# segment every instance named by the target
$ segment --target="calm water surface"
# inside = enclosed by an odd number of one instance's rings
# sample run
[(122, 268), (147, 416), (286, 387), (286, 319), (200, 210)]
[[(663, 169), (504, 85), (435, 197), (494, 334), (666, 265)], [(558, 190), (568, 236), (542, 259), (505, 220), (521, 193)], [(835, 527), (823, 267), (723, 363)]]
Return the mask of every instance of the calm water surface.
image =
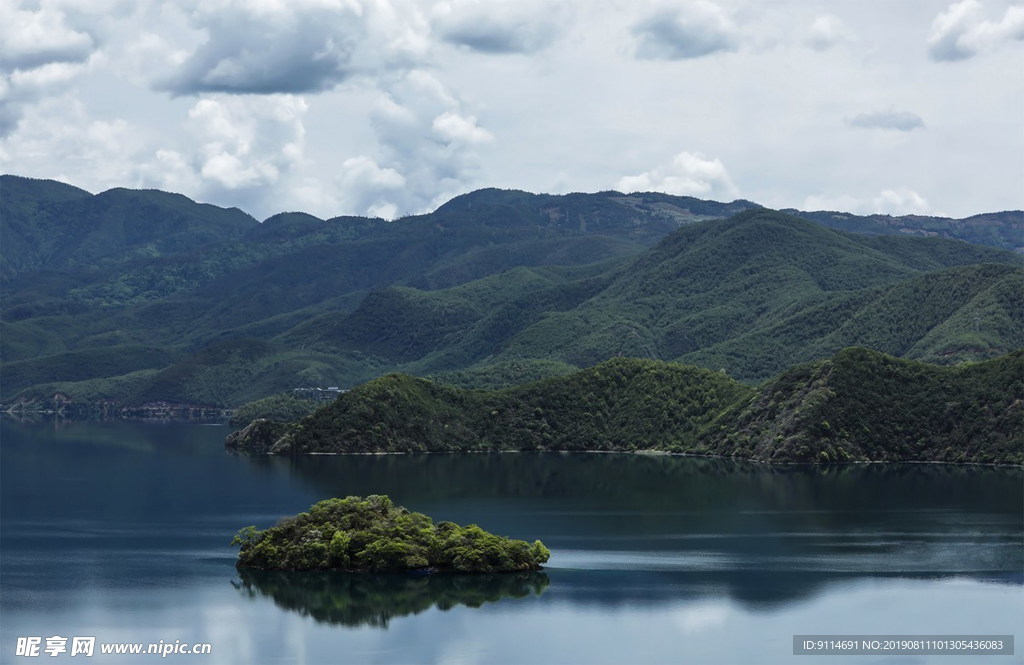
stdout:
[[(15, 658), (17, 636), (94, 636), (101, 642), (211, 642), (212, 655), (167, 658), (198, 663), (655, 663), (809, 663), (791, 655), (793, 634), (1016, 634), (1018, 656), (984, 658), (984, 663), (1024, 662), (1024, 473), (1019, 469), (925, 465), (778, 468), (713, 460), (634, 456), (533, 454), (270, 458), (233, 457), (222, 452), (226, 427), (191, 424), (94, 423), (23, 425), (4, 420), (0, 434), (0, 611), (0, 662), (160, 662), (159, 655)], [(384, 493), (413, 510), (529, 540), (540, 537), (553, 553), (544, 572), (517, 576), (365, 576), (314, 574), (238, 574), (229, 540), (241, 526), (266, 527), (324, 497)], [(971, 663), (957, 657), (878, 657), (828, 657), (827, 663)]]

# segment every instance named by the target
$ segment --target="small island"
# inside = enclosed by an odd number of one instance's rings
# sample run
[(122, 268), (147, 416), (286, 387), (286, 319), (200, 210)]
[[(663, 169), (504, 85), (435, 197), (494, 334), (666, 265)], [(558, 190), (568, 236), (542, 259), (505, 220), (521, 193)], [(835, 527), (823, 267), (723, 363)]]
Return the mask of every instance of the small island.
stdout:
[(252, 526), (240, 530), (231, 544), (241, 546), (236, 568), (262, 570), (376, 572), (433, 572), (488, 573), (540, 570), (551, 552), (538, 540), (533, 543), (496, 536), (475, 525), (462, 526), (446, 521), (435, 524), (430, 517), (393, 504), (388, 496), (372, 495), (365, 497), (332, 498), (313, 505), (309, 511), (283, 520), (274, 527), (261, 531)]

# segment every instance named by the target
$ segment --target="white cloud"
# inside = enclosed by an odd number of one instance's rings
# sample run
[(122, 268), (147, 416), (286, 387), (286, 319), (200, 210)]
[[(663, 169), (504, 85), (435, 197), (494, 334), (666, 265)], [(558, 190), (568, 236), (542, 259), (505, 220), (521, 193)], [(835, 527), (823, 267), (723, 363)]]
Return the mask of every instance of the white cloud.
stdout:
[[(135, 161), (144, 145), (143, 131), (121, 118), (97, 119), (89, 117), (82, 103), (69, 94), (43, 99), (33, 107), (33, 112), (25, 115), (17, 129), (3, 143), (3, 155), (0, 166), (8, 172), (58, 179), (89, 189), (101, 189), (95, 185), (112, 183), (130, 185), (137, 182)], [(39, 165), (50, 166), (49, 172), (42, 174), (37, 171)]]
[(636, 55), (642, 59), (679, 60), (697, 58), (718, 52), (737, 50), (739, 40), (737, 29), (731, 17), (722, 6), (699, 0), (695, 0), (679, 5), (666, 6), (634, 25), (632, 31), (637, 42)]
[(214, 190), (249, 190), (252, 196), (259, 196), (257, 191), (273, 186), (300, 162), (305, 133), (302, 118), (308, 107), (303, 98), (289, 95), (208, 98), (199, 99), (189, 112), (189, 129), (195, 141), (190, 161), (196, 165), (206, 188)]
[(350, 62), (355, 44), (363, 29), (362, 12), (346, 3), (308, 7), (308, 11), (292, 11), (276, 2), (261, 3), (224, 2), (202, 4), (192, 15), (193, 24), (207, 33), (207, 39), (164, 85), (177, 94), (192, 94), (204, 92), (251, 93), (298, 93), (328, 89), (350, 76)]
[(735, 197), (736, 189), (721, 161), (717, 159), (708, 159), (699, 153), (681, 152), (667, 165), (659, 166), (641, 174), (622, 177), (616, 187), (619, 191), (628, 192), (657, 191), (669, 194), (695, 196), (705, 198), (716, 197)]
[(801, 209), (809, 211), (839, 211), (860, 214), (884, 214), (897, 215), (930, 214), (931, 207), (926, 199), (915, 191), (907, 187), (886, 188), (877, 195), (869, 197), (856, 196), (847, 194), (837, 195), (814, 195), (806, 197)]
[(63, 94), (88, 66), (80, 63), (62, 62), (51, 62), (33, 68), (0, 74), (0, 138), (5, 137), (14, 132), (27, 109), (37, 102)]
[(69, 82), (82, 72), (84, 66), (78, 63), (58, 62), (51, 62), (44, 65), (25, 70), (14, 70), (9, 77), (10, 83), (13, 87), (28, 90), (41, 91), (58, 86), (62, 86)]
[(874, 207), (877, 211), (895, 215), (920, 214), (926, 214), (931, 210), (928, 202), (916, 192), (906, 187), (883, 190), (873, 201)]
[(398, 215), (398, 208), (396, 204), (390, 203), (378, 203), (370, 206), (366, 209), (366, 214), (371, 217), (378, 217), (387, 220), (394, 220)]
[(817, 51), (824, 51), (850, 39), (850, 31), (838, 17), (830, 14), (824, 14), (816, 17), (807, 29), (804, 42), (811, 48)]
[(1009, 6), (1000, 21), (991, 21), (983, 18), (983, 7), (979, 0), (962, 0), (949, 6), (946, 11), (938, 15), (933, 22), (928, 41), (928, 51), (931, 58), (938, 61), (955, 61), (967, 59), (981, 52), (993, 50), (1008, 42), (1024, 40), (1024, 6)]
[(87, 31), (75, 29), (67, 24), (67, 18), (60, 7), (51, 3), (44, 3), (30, 9), (20, 3), (0, 3), (0, 138), (13, 132), (28, 107), (44, 98), (63, 94), (77, 77), (88, 69), (88, 61), (96, 52), (96, 41)]
[(806, 196), (802, 205), (799, 208), (806, 211), (819, 211), (848, 212), (861, 213), (866, 212), (864, 200), (848, 194), (835, 195), (819, 194)]
[(532, 53), (551, 45), (570, 20), (566, 5), (535, 0), (488, 1), (474, 0), (456, 0), (448, 2), (441, 2), (434, 6), (431, 18), (432, 27), (445, 41), (485, 53)]
[(216, 2), (199, 2), (188, 16), (192, 27), (207, 37), (181, 64), (175, 72), (157, 84), (177, 94), (216, 92), (237, 94), (310, 93), (328, 90), (354, 77), (408, 67), (424, 55), (429, 46), (427, 22), (417, 4), (406, 0), (307, 0), (251, 2), (247, 0), (220, 0)]
[(218, 95), (200, 98), (188, 110), (183, 134), (172, 142), (161, 136), (154, 136), (119, 157), (119, 162), (127, 162), (131, 167), (129, 183), (135, 186), (152, 187), (183, 193), (197, 200), (216, 201), (219, 205), (236, 206), (260, 217), (296, 207), (296, 192), (302, 191), (302, 205), (334, 203), (329, 194), (321, 191), (322, 185), (313, 188), (302, 179), (306, 167), (304, 118), (309, 106), (303, 98), (290, 95), (247, 96)]
[(421, 70), (414, 70), (388, 85), (387, 93), (381, 96), (372, 113), (372, 122), (381, 154), (377, 161), (382, 167), (394, 170), (404, 178), (405, 186), (378, 203), (394, 204), (400, 212), (423, 212), (465, 190), (473, 178), (478, 164), (477, 148), (493, 139), (492, 133), (480, 126), (475, 116), (465, 111), (462, 103), (433, 75)]
[(342, 202), (346, 209), (369, 215), (390, 219), (395, 217), (398, 211), (398, 206), (390, 201), (406, 184), (405, 178), (395, 169), (381, 167), (369, 156), (361, 155), (344, 160), (341, 166), (341, 172), (336, 181)]
[(152, 186), (163, 188), (169, 191), (193, 194), (194, 197), (202, 188), (202, 177), (195, 169), (186, 156), (174, 150), (161, 148), (155, 151), (154, 158), (150, 163), (143, 166), (141, 175), (143, 181)]
[(5, 68), (24, 70), (59, 62), (84, 62), (95, 49), (93, 37), (85, 32), (73, 29), (66, 25), (64, 12), (46, 2), (32, 10), (23, 8), (20, 2), (0, 3), (0, 63)]
[(469, 144), (484, 143), (492, 140), (493, 136), (490, 132), (479, 127), (476, 122), (476, 118), (472, 116), (464, 117), (450, 111), (446, 111), (434, 119), (432, 126), (433, 131), (443, 140), (450, 143), (461, 142)]
[(849, 125), (860, 128), (888, 129), (906, 132), (925, 127), (924, 122), (920, 116), (908, 111), (898, 111), (891, 109), (890, 110), (859, 114), (846, 120)]

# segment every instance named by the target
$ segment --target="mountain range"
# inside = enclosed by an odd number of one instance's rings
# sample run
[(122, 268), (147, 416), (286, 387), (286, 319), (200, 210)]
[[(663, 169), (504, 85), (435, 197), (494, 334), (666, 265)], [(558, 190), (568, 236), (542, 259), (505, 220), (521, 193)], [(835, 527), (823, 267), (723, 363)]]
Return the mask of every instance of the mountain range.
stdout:
[(764, 381), (793, 365), (827, 357), (844, 347), (858, 345), (901, 357), (945, 364), (993, 358), (1024, 345), (1024, 271), (1021, 260), (1024, 212), (1011, 211), (964, 218), (857, 216), (844, 213), (772, 211), (745, 200), (724, 203), (653, 193), (535, 194), (491, 188), (460, 196), (429, 214), (389, 221), (357, 217), (318, 218), (302, 213), (284, 213), (259, 222), (242, 211), (195, 203), (183, 196), (159, 191), (115, 189), (97, 195), (54, 181), (4, 176), (0, 178), (0, 373), (0, 398), (5, 406), (46, 407), (56, 396), (62, 404), (125, 406), (161, 402), (232, 406), (294, 387), (335, 385), (347, 388), (395, 370), (469, 387), (497, 387), (569, 373), (619, 355), (679, 361), (719, 370), (749, 384)]

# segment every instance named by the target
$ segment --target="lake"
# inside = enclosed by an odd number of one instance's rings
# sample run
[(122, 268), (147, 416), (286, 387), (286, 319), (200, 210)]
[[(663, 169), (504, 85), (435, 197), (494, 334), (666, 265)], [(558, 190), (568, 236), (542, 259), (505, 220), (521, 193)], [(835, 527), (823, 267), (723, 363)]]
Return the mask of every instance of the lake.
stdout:
[[(0, 662), (363, 663), (554, 663), (978, 663), (978, 658), (950, 656), (836, 656), (818, 659), (792, 655), (794, 634), (1016, 634), (1016, 655), (985, 657), (983, 663), (1022, 662), (1024, 613), (1024, 477), (1022, 469), (936, 465), (862, 465), (837, 467), (769, 466), (700, 458), (591, 454), (239, 457), (224, 453), (225, 426), (184, 423), (17, 423), (4, 419), (0, 433), (0, 612)], [(510, 576), (441, 576), (237, 573), (229, 540), (244, 525), (265, 528), (325, 497), (387, 493), (399, 504), (441, 520), (478, 524), (500, 535), (543, 540), (553, 553), (544, 572)], [(17, 639), (94, 636), (97, 643), (210, 643), (210, 655), (108, 655), (17, 658)]]

